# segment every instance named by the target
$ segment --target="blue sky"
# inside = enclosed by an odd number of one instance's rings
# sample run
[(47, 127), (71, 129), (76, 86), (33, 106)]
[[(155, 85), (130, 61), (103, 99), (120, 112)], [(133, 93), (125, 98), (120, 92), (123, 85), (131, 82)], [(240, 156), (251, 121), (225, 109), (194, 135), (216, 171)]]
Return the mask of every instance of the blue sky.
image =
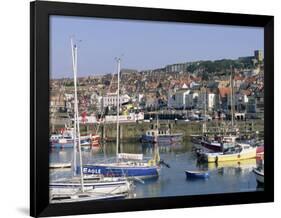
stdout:
[(50, 21), (50, 66), (52, 78), (72, 77), (70, 37), (73, 36), (78, 40), (83, 40), (78, 45), (78, 76), (85, 76), (99, 74), (111, 73), (115, 71), (116, 67), (115, 57), (122, 55), (122, 68), (128, 68), (140, 70), (151, 69), (162, 67), (168, 64), (199, 60), (213, 60), (227, 58), (235, 59), (241, 56), (252, 56), (255, 49), (263, 49), (263, 28), (215, 25), (189, 24), (178, 23), (124, 20), (58, 16), (51, 16)]

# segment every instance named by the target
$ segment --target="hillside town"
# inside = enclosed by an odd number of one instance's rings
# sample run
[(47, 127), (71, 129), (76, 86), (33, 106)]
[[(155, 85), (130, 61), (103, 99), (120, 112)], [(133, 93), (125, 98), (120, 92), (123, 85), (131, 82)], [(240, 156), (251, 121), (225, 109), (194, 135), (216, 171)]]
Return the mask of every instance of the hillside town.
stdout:
[[(198, 61), (172, 64), (164, 66), (163, 68), (140, 71), (133, 69), (121, 69), (120, 88), (120, 94), (121, 114), (126, 115), (139, 115), (139, 119), (145, 119), (149, 117), (151, 113), (160, 111), (165, 114), (174, 114), (173, 118), (180, 119), (190, 119), (229, 118), (231, 104), (233, 104), (236, 119), (263, 119), (264, 97), (264, 78), (263, 53), (260, 49), (253, 52), (253, 56), (241, 57), (235, 60)], [(78, 78), (78, 96), (80, 116), (87, 117), (87, 122), (96, 122), (104, 117), (116, 114), (117, 96), (117, 73), (111, 73), (103, 75), (97, 75)], [(50, 109), (51, 123), (66, 116), (73, 114), (74, 95), (73, 78), (61, 78), (50, 80)]]

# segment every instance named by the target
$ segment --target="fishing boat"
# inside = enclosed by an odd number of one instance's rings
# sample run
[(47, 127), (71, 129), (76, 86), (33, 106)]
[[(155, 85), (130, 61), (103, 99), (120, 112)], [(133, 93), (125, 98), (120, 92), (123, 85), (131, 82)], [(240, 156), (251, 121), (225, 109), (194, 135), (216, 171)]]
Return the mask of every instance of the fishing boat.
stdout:
[(213, 138), (205, 137), (203, 137), (201, 141), (201, 145), (204, 147), (213, 151), (217, 151), (218, 152), (223, 151), (223, 150), (233, 146), (233, 145), (236, 141), (238, 137), (238, 136), (217, 136)]
[(209, 177), (209, 172), (207, 171), (194, 171), (186, 170), (185, 173), (187, 178), (196, 178), (205, 179)]
[[(143, 160), (143, 154), (137, 154), (119, 153), (119, 120), (120, 104), (119, 100), (120, 100), (119, 96), (120, 90), (120, 64), (121, 60), (119, 57), (117, 60), (117, 80), (118, 78), (117, 87), (117, 105), (116, 140), (116, 161), (109, 163), (97, 163), (87, 164), (83, 165), (83, 174), (96, 174), (100, 175), (118, 177), (139, 178), (144, 179), (149, 178), (158, 177), (160, 168), (159, 162), (160, 160), (159, 151), (154, 153), (154, 158), (148, 161), (147, 162)], [(76, 169), (79, 170), (79, 168)]]
[(209, 163), (212, 162), (217, 162), (215, 163), (226, 161), (238, 161), (248, 159), (256, 158), (257, 154), (256, 153), (256, 148), (251, 146), (248, 144), (236, 144), (235, 146), (225, 150), (226, 151), (220, 152), (215, 152), (207, 153), (203, 153), (203, 159)]
[[(73, 128), (71, 128), (67, 130), (67, 134), (55, 134), (51, 135), (50, 140), (50, 146), (53, 148), (73, 148), (74, 141), (73, 130), (74, 132)], [(97, 134), (89, 134), (91, 135), (80, 136), (80, 140), (81, 146), (91, 146), (96, 147), (100, 145), (100, 136)]]
[[(72, 50), (73, 71), (74, 75), (74, 120), (73, 143), (73, 161), (74, 177), (67, 179), (63, 179), (58, 181), (54, 181), (49, 184), (50, 194), (50, 202), (53, 203), (77, 202), (82, 201), (101, 200), (110, 199), (123, 198), (127, 195), (129, 190), (131, 190), (131, 184), (133, 184), (124, 178), (117, 180), (113, 178), (95, 177), (84, 177), (83, 170), (82, 171), (83, 165), (81, 150), (81, 145), (80, 128), (78, 115), (77, 84), (77, 48), (71, 40)], [(80, 170), (79, 177), (76, 176), (76, 153), (77, 147), (79, 154), (79, 168)]]
[[(74, 133), (74, 128), (65, 128), (61, 130), (61, 134), (55, 134), (51, 135), (50, 140), (50, 146), (53, 148), (73, 148), (74, 140), (74, 136), (73, 131)], [(80, 136), (80, 142), (82, 146), (92, 145), (91, 144), (91, 139), (89, 135), (84, 135), (86, 136)]]
[(182, 141), (182, 137), (184, 135), (181, 133), (171, 133), (170, 129), (150, 129), (152, 130), (147, 130), (145, 134), (142, 135), (141, 140), (142, 143), (155, 143), (156, 141), (156, 136), (157, 138), (157, 142), (160, 144), (171, 144), (176, 143)]
[(53, 148), (71, 148), (73, 147), (73, 143), (74, 139), (73, 132), (74, 131), (73, 128), (63, 128), (62, 130), (61, 128), (60, 134), (54, 134), (50, 136), (50, 146)]
[[(209, 132), (207, 128), (207, 123), (205, 122), (202, 129), (203, 131), (203, 136), (201, 141), (201, 145), (206, 148), (216, 152), (222, 152), (226, 149), (233, 147), (239, 137), (239, 130), (234, 123), (234, 112), (235, 108), (233, 102), (233, 94), (234, 90), (233, 85), (233, 71), (231, 67), (231, 71), (230, 80), (229, 79), (231, 93), (230, 94), (230, 100), (231, 112), (230, 110), (231, 118), (231, 123), (232, 124), (217, 128), (219, 129), (219, 133), (217, 134), (213, 137), (208, 137), (207, 134)], [(207, 103), (205, 98), (204, 104), (205, 102), (205, 117), (206, 115), (206, 107)]]

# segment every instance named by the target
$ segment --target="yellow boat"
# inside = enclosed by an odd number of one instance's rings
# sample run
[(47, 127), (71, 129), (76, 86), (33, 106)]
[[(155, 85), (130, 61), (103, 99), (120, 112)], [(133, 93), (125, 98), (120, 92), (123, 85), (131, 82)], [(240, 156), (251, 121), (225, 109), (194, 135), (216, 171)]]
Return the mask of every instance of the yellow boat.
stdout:
[(247, 144), (237, 144), (236, 146), (228, 149), (223, 152), (215, 153), (205, 153), (205, 158), (208, 163), (215, 163), (229, 161), (237, 161), (249, 159), (256, 158), (256, 148), (251, 146)]
[(257, 163), (255, 158), (251, 158), (253, 159), (238, 160), (240, 161), (234, 160), (236, 161), (227, 161), (216, 163), (213, 162), (207, 163), (207, 166), (209, 170), (214, 170), (220, 168), (236, 168), (238, 167), (242, 169), (251, 169), (255, 168)]

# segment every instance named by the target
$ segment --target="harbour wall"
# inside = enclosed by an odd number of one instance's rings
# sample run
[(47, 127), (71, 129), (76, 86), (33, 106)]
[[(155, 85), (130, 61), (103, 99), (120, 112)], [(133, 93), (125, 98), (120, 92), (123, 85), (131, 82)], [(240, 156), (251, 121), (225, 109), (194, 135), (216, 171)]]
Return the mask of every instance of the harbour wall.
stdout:
[[(120, 141), (139, 141), (140, 137), (148, 130), (157, 126), (156, 122), (140, 122), (136, 123), (120, 123), (120, 131), (119, 133)], [(170, 121), (169, 123), (166, 121), (159, 121), (160, 128), (170, 128), (172, 133), (182, 133), (184, 138), (188, 139), (191, 135), (202, 134), (203, 122), (198, 122)], [(81, 134), (93, 133), (97, 131), (98, 127), (98, 132), (102, 138), (108, 141), (115, 141), (116, 139), (117, 128), (116, 123), (106, 123), (99, 126), (91, 124), (80, 124), (80, 128)], [(253, 121), (238, 121), (235, 123), (238, 128), (242, 134), (248, 135), (255, 134), (259, 137), (263, 137), (264, 124), (262, 120), (255, 120)], [(223, 123), (215, 121), (210, 121), (206, 123), (209, 134), (221, 133), (224, 128)], [(64, 128), (60, 125), (56, 125), (54, 129)]]

